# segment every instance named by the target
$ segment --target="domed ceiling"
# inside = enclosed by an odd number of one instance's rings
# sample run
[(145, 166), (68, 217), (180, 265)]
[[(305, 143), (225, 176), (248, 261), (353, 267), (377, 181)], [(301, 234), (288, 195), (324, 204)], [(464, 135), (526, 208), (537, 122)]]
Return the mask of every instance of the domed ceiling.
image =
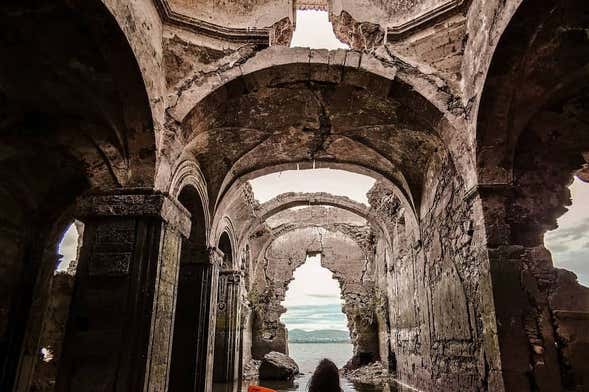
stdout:
[(400, 34), (420, 26), (445, 14), (458, 9), (464, 4), (464, 0), (299, 0), (243, 0), (239, 1), (223, 0), (155, 0), (163, 16), (169, 21), (192, 26), (202, 32), (208, 31), (231, 35), (242, 29), (240, 35), (246, 36), (260, 34), (260, 40), (266, 31), (275, 24), (283, 20), (295, 21), (295, 9), (328, 10), (331, 17), (337, 17), (344, 13), (350, 15), (355, 21), (372, 23), (382, 26), (390, 35)]

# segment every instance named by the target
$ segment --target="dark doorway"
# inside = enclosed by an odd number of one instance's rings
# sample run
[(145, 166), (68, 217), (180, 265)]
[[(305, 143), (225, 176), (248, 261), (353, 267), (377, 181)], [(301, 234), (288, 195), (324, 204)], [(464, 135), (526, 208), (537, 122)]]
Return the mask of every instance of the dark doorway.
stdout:
[(218, 383), (231, 382), (237, 378), (239, 361), (237, 353), (239, 346), (239, 303), (240, 271), (234, 267), (233, 258), (233, 247), (228, 234), (224, 231), (219, 240), (219, 249), (224, 253), (223, 263), (220, 268), (217, 301), (217, 308), (214, 361), (213, 373), (214, 381)]
[(190, 237), (184, 240), (182, 244), (178, 283), (173, 343), (169, 385), (169, 391), (189, 391), (200, 392), (206, 389), (206, 373), (209, 341), (208, 336), (211, 305), (211, 291), (213, 274), (207, 251), (204, 214), (201, 199), (196, 189), (191, 186), (186, 186), (177, 198), (191, 214), (191, 230)]

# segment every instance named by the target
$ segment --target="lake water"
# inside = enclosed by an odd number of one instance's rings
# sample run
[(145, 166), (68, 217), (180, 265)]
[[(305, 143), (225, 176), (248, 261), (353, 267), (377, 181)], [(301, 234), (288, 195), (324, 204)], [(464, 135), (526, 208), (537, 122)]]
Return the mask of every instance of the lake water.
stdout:
[[(307, 386), (310, 378), (315, 368), (321, 359), (328, 358), (331, 360), (340, 368), (352, 357), (353, 347), (351, 343), (289, 343), (290, 356), (296, 361), (299, 366), (301, 374), (291, 382), (283, 382), (261, 381), (256, 384), (283, 392), (307, 391)], [(353, 384), (344, 378), (341, 381), (344, 392), (401, 392), (401, 389), (395, 386), (378, 387), (359, 384)], [(214, 392), (234, 392), (247, 391), (247, 385), (236, 386), (220, 385), (215, 385)]]

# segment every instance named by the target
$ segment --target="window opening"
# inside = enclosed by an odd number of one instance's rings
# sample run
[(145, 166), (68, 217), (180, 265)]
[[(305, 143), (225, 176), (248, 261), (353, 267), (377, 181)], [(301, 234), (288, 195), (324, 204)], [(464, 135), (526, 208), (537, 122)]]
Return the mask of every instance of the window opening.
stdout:
[(585, 286), (589, 287), (589, 263), (586, 262), (589, 258), (589, 202), (589, 184), (585, 183), (576, 177), (570, 187), (572, 203), (568, 211), (558, 219), (558, 228), (545, 234), (545, 243), (547, 248), (551, 251), (553, 260), (555, 267), (562, 268), (573, 272), (577, 275), (579, 283)]

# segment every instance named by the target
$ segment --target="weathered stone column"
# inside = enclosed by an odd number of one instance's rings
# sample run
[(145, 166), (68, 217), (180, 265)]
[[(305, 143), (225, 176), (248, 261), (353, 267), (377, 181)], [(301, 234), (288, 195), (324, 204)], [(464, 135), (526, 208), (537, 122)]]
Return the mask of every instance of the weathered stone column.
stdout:
[(211, 290), (209, 294), (209, 312), (208, 329), (205, 331), (208, 333), (207, 340), (206, 371), (205, 392), (209, 392), (212, 390), (214, 366), (215, 341), (215, 337), (217, 317), (217, 305), (219, 281), (219, 273), (220, 267), (223, 263), (223, 253), (214, 247), (209, 250), (209, 254), (211, 269)]
[(167, 388), (181, 240), (182, 235), (187, 236), (190, 231), (189, 215), (184, 208), (166, 195), (143, 189), (89, 196), (78, 203), (78, 216), (85, 224), (85, 231), (74, 292), (57, 383), (56, 391), (166, 391)]
[[(537, 250), (543, 247), (538, 236), (535, 240), (521, 239), (529, 236), (528, 232), (520, 222), (521, 217), (513, 213), (512, 206), (515, 190), (510, 184), (479, 184), (476, 195), (481, 206), (485, 237), (482, 242), (486, 249), (489, 268), (488, 279), (481, 270), (481, 286), (483, 290), (483, 310), (494, 310), (493, 314), (483, 313), (486, 353), (490, 366), (490, 381), (508, 390), (532, 390), (534, 384), (541, 390), (559, 390), (560, 376), (550, 314), (545, 314), (547, 290), (542, 280), (552, 267), (543, 254)], [(491, 341), (494, 336), (497, 343)], [(502, 380), (493, 380), (499, 376)], [(477, 225), (483, 225), (481, 221)]]
[(236, 380), (238, 376), (239, 357), (238, 353), (239, 349), (239, 344), (240, 322), (239, 318), (240, 298), (240, 285), (241, 275), (240, 271), (228, 270), (224, 270), (220, 272), (219, 281), (217, 312), (217, 320), (215, 342), (215, 357), (214, 382), (231, 382)]

